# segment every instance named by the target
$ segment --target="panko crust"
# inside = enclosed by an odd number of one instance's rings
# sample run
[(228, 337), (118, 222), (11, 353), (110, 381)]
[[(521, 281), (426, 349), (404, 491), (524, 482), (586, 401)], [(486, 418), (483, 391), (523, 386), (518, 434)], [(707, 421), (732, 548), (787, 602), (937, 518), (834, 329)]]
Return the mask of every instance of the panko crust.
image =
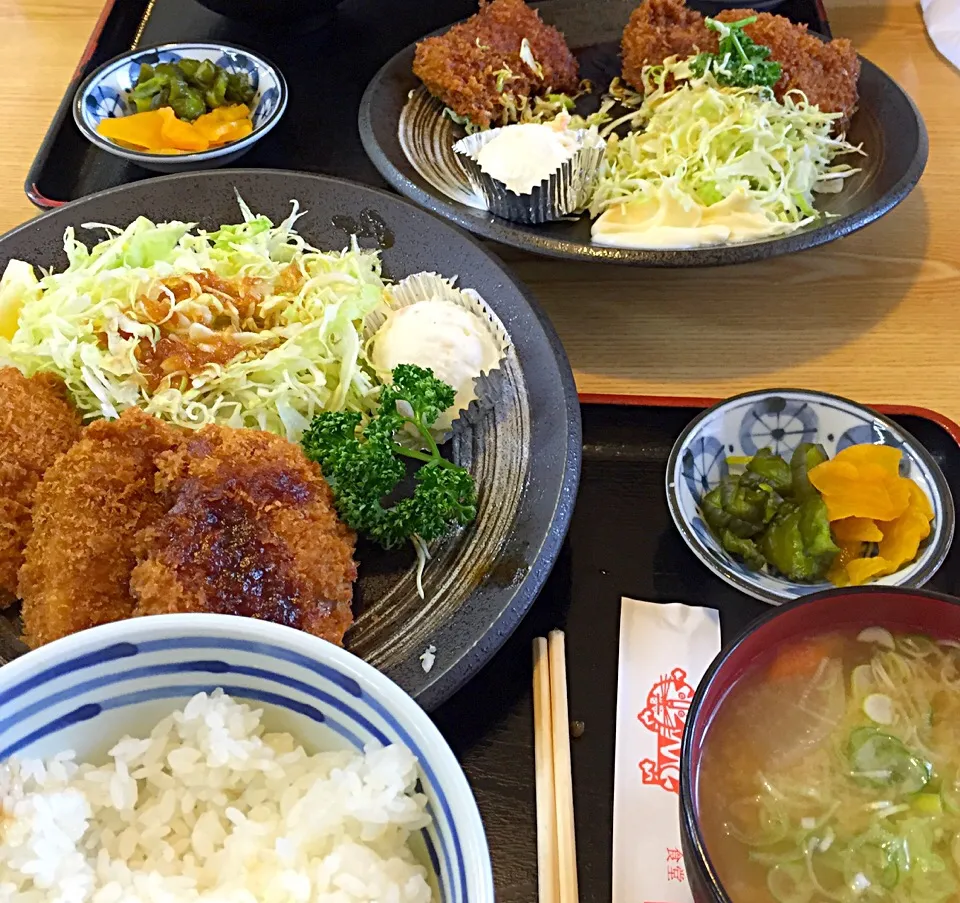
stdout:
[[(787, 92), (799, 90), (822, 111), (842, 114), (835, 127), (836, 132), (845, 132), (858, 103), (859, 58), (849, 39), (837, 39), (826, 42), (809, 33), (805, 25), (794, 24), (784, 17), (743, 8), (723, 10), (716, 18), (721, 21), (734, 22), (756, 15), (757, 21), (745, 28), (746, 34), (757, 43), (771, 49), (771, 58), (782, 66), (782, 75), (773, 89), (780, 101)], [(644, 0), (631, 16), (622, 36), (621, 47), (624, 80), (637, 90), (643, 90), (642, 73), (644, 66), (661, 64), (667, 57), (675, 55), (684, 58), (699, 52), (717, 52), (719, 35), (707, 27), (702, 14), (686, 7), (682, 0)]]
[(165, 513), (164, 501), (154, 490), (158, 456), (179, 444), (181, 431), (138, 409), (130, 409), (115, 421), (96, 421), (85, 429), (80, 439), (47, 470), (36, 491), (33, 515), (33, 532), (27, 545), (19, 579), (25, 642), (33, 648), (83, 629), (131, 616), (134, 607), (128, 583), (134, 563), (137, 533)]
[(81, 428), (81, 416), (68, 400), (64, 381), (52, 374), (38, 374), (29, 378), (13, 367), (0, 368), (0, 607), (15, 601), (18, 591), (18, 574), (23, 562), (24, 550), (32, 532), (32, 513), (37, 486), (48, 468), (79, 439)]
[[(841, 38), (825, 42), (810, 33), (805, 25), (794, 24), (784, 17), (759, 12), (756, 22), (745, 28), (746, 34), (757, 43), (771, 48), (771, 59), (781, 64), (783, 72), (773, 89), (779, 100), (789, 91), (799, 90), (805, 94), (809, 102), (824, 112), (841, 113), (843, 118), (837, 123), (837, 131), (845, 131), (857, 107), (860, 61), (851, 41)], [(734, 22), (755, 14), (751, 9), (724, 10), (718, 17), (719, 21)]]
[(682, 0), (645, 0), (633, 12), (623, 32), (621, 41), (622, 75), (625, 81), (638, 91), (643, 91), (642, 70), (646, 65), (658, 65), (671, 55), (686, 58), (699, 52), (717, 50), (717, 36), (707, 26), (702, 15), (695, 10), (688, 8)]
[[(482, 127), (488, 127), (498, 120), (503, 110), (502, 93), (497, 86), (499, 73), (507, 68), (512, 75), (503, 85), (504, 90), (518, 96), (537, 96), (548, 92), (575, 93), (579, 87), (578, 64), (559, 30), (542, 22), (539, 15), (521, 0), (481, 0), (479, 12), (466, 21), (454, 26), (444, 34), (424, 39), (416, 47), (413, 71), (431, 93), (457, 114)], [(529, 42), (535, 60), (543, 72), (537, 73), (519, 56), (523, 38)]]
[(215, 612), (258, 618), (299, 628), (339, 645), (352, 622), (351, 601), (358, 568), (354, 559), (355, 535), (338, 519), (331, 492), (317, 465), (309, 461), (298, 446), (270, 433), (208, 425), (160, 460), (156, 489), (167, 499), (168, 512), (139, 536), (138, 562), (129, 581), (136, 600), (135, 615), (175, 612)]

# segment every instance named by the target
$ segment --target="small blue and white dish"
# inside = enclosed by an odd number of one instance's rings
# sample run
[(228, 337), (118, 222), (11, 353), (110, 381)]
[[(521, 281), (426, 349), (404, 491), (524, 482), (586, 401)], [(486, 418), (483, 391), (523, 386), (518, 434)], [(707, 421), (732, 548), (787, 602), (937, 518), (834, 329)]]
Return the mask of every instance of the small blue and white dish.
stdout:
[(468, 782), (443, 736), (416, 702), (379, 671), (342, 648), (292, 628), (248, 618), (214, 614), (166, 614), (130, 619), (85, 630), (37, 649), (0, 668), (0, 763), (10, 757), (47, 759), (72, 749), (78, 762), (103, 763), (111, 747), (124, 736), (147, 737), (160, 720), (184, 706), (195, 694), (219, 689), (262, 710), (268, 730), (290, 732), (309, 752), (403, 744), (418, 761), (419, 790), (427, 797), (426, 813), (432, 818), (413, 848), (438, 892), (436, 903), (494, 903), (492, 868), (482, 822)]
[[(173, 173), (217, 167), (238, 159), (276, 125), (286, 109), (288, 98), (287, 83), (280, 71), (262, 56), (236, 46), (217, 42), (190, 42), (162, 45), (130, 51), (104, 64), (85, 79), (76, 92), (73, 105), (74, 120), (84, 136), (99, 148), (156, 172)], [(141, 64), (173, 63), (185, 58), (210, 61), (232, 73), (246, 73), (256, 91), (251, 108), (252, 132), (243, 139), (205, 151), (170, 154), (153, 153), (126, 148), (100, 135), (96, 127), (104, 119), (124, 116), (136, 112), (126, 99), (137, 80)]]
[(941, 566), (951, 546), (955, 525), (955, 508), (948, 483), (933, 457), (917, 440), (888, 418), (846, 399), (819, 392), (789, 389), (777, 389), (739, 395), (709, 408), (687, 426), (674, 445), (667, 463), (666, 492), (671, 517), (689, 547), (707, 568), (736, 589), (772, 605), (831, 588), (830, 583), (797, 583), (771, 572), (751, 570), (723, 549), (703, 519), (699, 501), (728, 473), (728, 457), (751, 457), (764, 447), (788, 459), (800, 443), (820, 443), (831, 458), (847, 446), (866, 443), (898, 447), (902, 452), (901, 473), (913, 479), (928, 497), (935, 513), (930, 535), (921, 546), (916, 560), (894, 574), (872, 581), (880, 585), (916, 588), (926, 584)]

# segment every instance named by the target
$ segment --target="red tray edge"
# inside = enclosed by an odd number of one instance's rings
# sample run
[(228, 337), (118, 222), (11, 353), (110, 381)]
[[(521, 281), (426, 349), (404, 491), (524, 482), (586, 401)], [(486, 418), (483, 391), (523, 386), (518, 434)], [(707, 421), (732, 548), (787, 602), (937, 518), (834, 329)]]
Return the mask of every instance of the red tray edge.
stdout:
[[(668, 407), (698, 407), (707, 408), (719, 402), (720, 398), (699, 397), (609, 394), (597, 393), (579, 393), (580, 404)], [(906, 415), (916, 416), (932, 421), (945, 430), (960, 448), (960, 425), (945, 415), (933, 410), (919, 406), (905, 405), (878, 404), (868, 406), (887, 416)]]

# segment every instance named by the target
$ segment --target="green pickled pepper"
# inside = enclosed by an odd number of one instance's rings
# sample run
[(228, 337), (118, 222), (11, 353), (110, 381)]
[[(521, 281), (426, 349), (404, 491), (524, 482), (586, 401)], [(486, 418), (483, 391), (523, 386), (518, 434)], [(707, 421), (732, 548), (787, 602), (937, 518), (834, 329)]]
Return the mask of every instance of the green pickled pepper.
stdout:
[(776, 570), (791, 580), (807, 582), (823, 580), (839, 549), (832, 540), (826, 506), (821, 497), (817, 496), (807, 499), (798, 505), (794, 503), (786, 503), (761, 539), (759, 545), (761, 553)]
[(775, 519), (759, 542), (759, 548), (763, 556), (772, 567), (791, 580), (805, 581), (811, 579), (810, 566), (804, 551), (803, 540), (800, 529), (800, 510), (791, 503), (783, 506)]
[(748, 473), (734, 477), (721, 484), (721, 499), (724, 509), (731, 517), (726, 527), (737, 535), (745, 537), (756, 535), (772, 520), (783, 499), (758, 475)]
[(824, 578), (839, 550), (832, 537), (827, 505), (818, 493), (800, 502), (800, 520), (799, 525), (806, 555), (812, 563), (815, 579), (819, 580)]
[(165, 106), (171, 107), (178, 118), (191, 121), (208, 112), (228, 104), (251, 104), (255, 94), (249, 79), (244, 73), (231, 73), (208, 60), (182, 59), (175, 63), (141, 64), (136, 83), (129, 93), (128, 100), (138, 112), (145, 112)]
[(728, 530), (723, 530), (720, 534), (721, 545), (724, 550), (742, 560), (747, 567), (756, 571), (762, 570), (766, 562), (754, 540), (736, 536)]
[(212, 109), (223, 106), (227, 103), (226, 98), (226, 93), (228, 85), (228, 74), (223, 70), (219, 70), (212, 85), (202, 93), (208, 107)]
[(782, 495), (790, 492), (792, 484), (792, 477), (791, 466), (782, 458), (774, 453), (767, 447), (757, 452), (746, 466), (746, 472), (755, 474), (763, 479), (773, 490)]
[(204, 96), (199, 89), (188, 85), (184, 82), (172, 82), (169, 104), (178, 118), (187, 121), (193, 121), (207, 111)]
[(811, 583), (823, 580), (839, 550), (832, 537), (826, 505), (808, 477), (809, 470), (828, 459), (822, 446), (805, 442), (795, 450), (789, 462), (769, 449), (762, 449), (747, 462), (743, 473), (726, 475), (717, 486), (702, 498), (701, 509), (704, 519), (725, 550), (756, 571), (766, 566), (791, 580)]
[(232, 104), (245, 104), (249, 105), (253, 100), (256, 93), (250, 80), (246, 73), (230, 73), (228, 76), (228, 83), (226, 95), (227, 101)]
[(724, 510), (721, 495), (721, 486), (719, 485), (708, 492), (701, 500), (701, 511), (706, 522), (713, 531), (718, 534), (725, 530), (730, 520), (730, 515)]
[(169, 84), (167, 79), (157, 76), (153, 76), (141, 82), (129, 93), (129, 100), (135, 107), (138, 112), (146, 112), (157, 108), (161, 104), (159, 100), (167, 95)]
[(799, 500), (819, 495), (808, 479), (808, 474), (813, 468), (826, 461), (828, 457), (823, 447), (819, 444), (807, 443), (801, 443), (792, 455), (790, 465), (792, 476), (792, 489), (793, 497)]

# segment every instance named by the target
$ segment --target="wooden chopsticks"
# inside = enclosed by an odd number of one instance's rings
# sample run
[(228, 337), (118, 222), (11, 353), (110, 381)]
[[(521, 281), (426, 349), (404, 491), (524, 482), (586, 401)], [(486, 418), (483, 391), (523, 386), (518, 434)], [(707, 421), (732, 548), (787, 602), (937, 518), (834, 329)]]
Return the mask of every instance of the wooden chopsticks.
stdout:
[(566, 682), (565, 639), (563, 631), (553, 630), (546, 638), (535, 638), (533, 645), (533, 669), (539, 903), (578, 903), (578, 893), (568, 707)]

